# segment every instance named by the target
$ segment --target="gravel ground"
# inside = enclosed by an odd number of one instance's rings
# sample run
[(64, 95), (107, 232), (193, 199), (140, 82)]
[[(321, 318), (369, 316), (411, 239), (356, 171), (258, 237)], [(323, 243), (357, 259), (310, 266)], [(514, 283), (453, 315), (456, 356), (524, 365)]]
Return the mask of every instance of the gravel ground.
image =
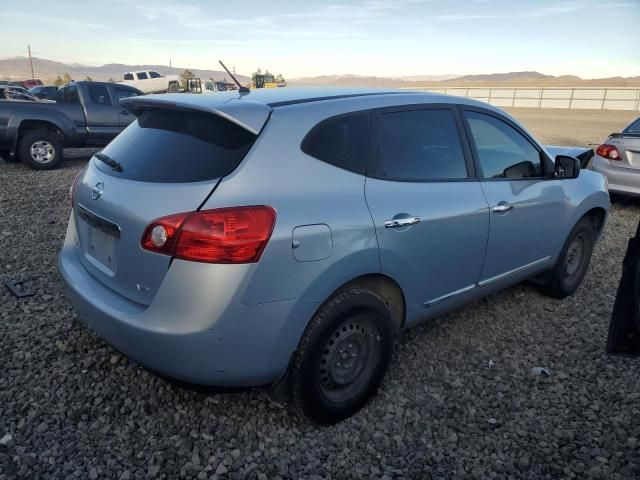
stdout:
[[(30, 278), (37, 295), (20, 301), (0, 288), (0, 480), (19, 478), (35, 479), (258, 478), (569, 478), (640, 479), (640, 359), (605, 356), (604, 346), (625, 247), (640, 218), (640, 202), (615, 203), (606, 232), (595, 250), (590, 270), (579, 292), (564, 301), (548, 299), (526, 284), (515, 286), (398, 336), (393, 363), (378, 396), (358, 414), (334, 427), (316, 427), (270, 404), (258, 388), (231, 392), (195, 391), (166, 382), (118, 354), (80, 322), (65, 296), (56, 269), (56, 256), (64, 236), (69, 210), (67, 191), (74, 175), (86, 160), (86, 151), (81, 151), (54, 172), (35, 172), (18, 165), (0, 164), (0, 281)], [(531, 374), (536, 366), (549, 369), (550, 377)]]

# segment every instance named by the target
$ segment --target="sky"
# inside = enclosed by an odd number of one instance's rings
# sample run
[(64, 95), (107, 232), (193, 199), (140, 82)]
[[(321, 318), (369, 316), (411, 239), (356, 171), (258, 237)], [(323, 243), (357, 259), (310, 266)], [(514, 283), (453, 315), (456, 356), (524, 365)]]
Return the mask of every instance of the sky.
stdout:
[(640, 0), (354, 0), (350, 1), (216, 0), (111, 0), (107, 1), (33, 0), (26, 2), (0, 0), (0, 58), (24, 56), (30, 43), (34, 57), (96, 66), (107, 63), (144, 64), (168, 64), (171, 58), (173, 66), (212, 69), (218, 69), (216, 60), (221, 59), (239, 73), (249, 74), (260, 67), (290, 78), (328, 74), (352, 74), (394, 77), (416, 75), (473, 74), (533, 70), (552, 75), (572, 74), (587, 78), (640, 75)]

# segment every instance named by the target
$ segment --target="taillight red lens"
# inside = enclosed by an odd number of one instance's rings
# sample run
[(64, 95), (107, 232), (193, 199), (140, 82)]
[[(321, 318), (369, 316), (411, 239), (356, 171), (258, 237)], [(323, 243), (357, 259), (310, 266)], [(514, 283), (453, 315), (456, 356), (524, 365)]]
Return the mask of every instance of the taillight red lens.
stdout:
[(596, 153), (600, 156), (607, 159), (617, 161), (622, 160), (622, 157), (616, 146), (607, 144), (602, 144), (597, 148)]
[(142, 240), (142, 247), (148, 250), (186, 260), (211, 263), (250, 263), (258, 261), (271, 236), (275, 222), (276, 214), (274, 208), (267, 206), (247, 206), (226, 208), (173, 215), (156, 220), (146, 228)]

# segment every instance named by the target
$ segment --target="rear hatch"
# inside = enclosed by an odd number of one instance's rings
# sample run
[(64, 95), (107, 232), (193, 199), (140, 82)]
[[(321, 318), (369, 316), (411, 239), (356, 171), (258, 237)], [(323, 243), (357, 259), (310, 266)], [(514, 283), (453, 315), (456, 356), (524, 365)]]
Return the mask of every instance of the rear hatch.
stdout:
[[(197, 210), (212, 193), (220, 178), (232, 172), (252, 147), (257, 137), (255, 127), (263, 125), (269, 117), (270, 108), (262, 104), (255, 106), (252, 126), (218, 109), (203, 109), (155, 100), (151, 102), (127, 102), (127, 108), (137, 116), (136, 120), (101, 152), (91, 159), (84, 174), (79, 177), (74, 190), (74, 215), (80, 247), (79, 254), (84, 267), (100, 282), (133, 301), (146, 305), (150, 304), (163, 280), (170, 265), (171, 257), (143, 250), (140, 242), (145, 229), (155, 219), (172, 214)], [(244, 105), (242, 110), (246, 118), (250, 118)]]

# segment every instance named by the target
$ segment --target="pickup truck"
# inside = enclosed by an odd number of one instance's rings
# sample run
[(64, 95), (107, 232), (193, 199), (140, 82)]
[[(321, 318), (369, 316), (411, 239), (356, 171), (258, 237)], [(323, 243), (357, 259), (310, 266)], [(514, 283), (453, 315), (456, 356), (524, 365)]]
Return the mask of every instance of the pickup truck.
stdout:
[(180, 77), (177, 75), (162, 75), (155, 71), (146, 70), (142, 71), (128, 72), (124, 74), (123, 79), (120, 83), (134, 87), (145, 93), (177, 93), (180, 89)]
[(130, 86), (104, 82), (80, 82), (68, 83), (56, 92), (56, 102), (20, 102), (0, 100), (0, 156), (6, 160), (18, 159), (35, 170), (46, 170), (54, 168), (62, 161), (63, 153), (62, 149), (68, 147), (98, 147), (106, 145), (136, 118), (120, 105), (120, 99), (141, 95), (141, 91)]

